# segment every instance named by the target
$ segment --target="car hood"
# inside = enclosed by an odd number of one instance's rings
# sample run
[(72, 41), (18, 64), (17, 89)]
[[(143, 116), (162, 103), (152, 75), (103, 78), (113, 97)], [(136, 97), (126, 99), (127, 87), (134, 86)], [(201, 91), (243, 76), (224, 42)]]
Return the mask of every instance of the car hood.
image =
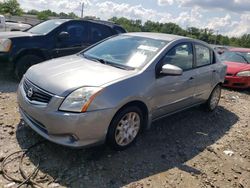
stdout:
[(74, 90), (80, 87), (87, 86), (93, 86), (97, 87), (122, 78), (135, 74), (134, 70), (130, 71), (121, 69), (89, 60), (77, 55), (68, 56), (61, 58), (50, 60), (46, 62), (35, 65), (30, 68), (25, 75), (26, 78), (39, 87), (51, 93), (61, 96), (65, 96)]
[(22, 37), (33, 36), (37, 34), (33, 34), (28, 32), (12, 31), (10, 32), (0, 32), (0, 38), (4, 39), (9, 38), (9, 39), (13, 38)]
[(227, 66), (227, 73), (230, 74), (236, 74), (241, 71), (245, 70), (249, 70), (250, 68), (250, 64), (239, 63), (235, 62), (225, 62), (225, 63)]

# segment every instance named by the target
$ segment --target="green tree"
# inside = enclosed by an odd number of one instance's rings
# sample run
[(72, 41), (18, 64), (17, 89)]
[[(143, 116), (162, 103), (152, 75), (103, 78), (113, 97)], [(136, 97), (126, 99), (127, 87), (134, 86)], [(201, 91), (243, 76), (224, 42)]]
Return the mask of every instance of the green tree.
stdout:
[(220, 44), (225, 45), (230, 45), (230, 40), (228, 36), (223, 36), (221, 41)]
[(69, 15), (63, 12), (60, 12), (59, 15), (60, 18), (67, 18), (68, 16)]
[(160, 32), (165, 33), (171, 34), (182, 35), (184, 36), (187, 35), (187, 32), (178, 25), (174, 23), (166, 23), (161, 26), (160, 24), (161, 27)]
[(148, 21), (146, 22), (145, 22), (142, 28), (142, 31), (149, 32), (160, 32), (161, 28), (161, 27), (159, 22)]
[(142, 30), (141, 20), (130, 20), (126, 18), (122, 17), (120, 18), (114, 17), (108, 20), (111, 21), (117, 24), (121, 25), (129, 32), (138, 32)]
[(240, 37), (239, 41), (239, 45), (243, 47), (250, 48), (250, 34), (245, 34), (241, 37)]
[(41, 11), (37, 14), (37, 18), (43, 20), (48, 20), (50, 16), (51, 17), (57, 17), (58, 15), (56, 12), (52, 12), (52, 11), (48, 9), (49, 10), (45, 10)]
[(37, 14), (37, 18), (41, 20), (48, 20), (49, 18), (49, 16), (46, 12), (42, 11)]
[(233, 37), (231, 38), (227, 36), (224, 36), (220, 34), (219, 35), (215, 34), (213, 30), (206, 28), (201, 29), (194, 27), (188, 27), (186, 30), (182, 28), (178, 25), (174, 23), (162, 23), (150, 21), (147, 21), (143, 24), (141, 20), (130, 20), (126, 18), (123, 17), (121, 18), (114, 17), (109, 20), (122, 26), (129, 32), (137, 31), (150, 32), (158, 32), (186, 36), (192, 38), (199, 39), (211, 44), (226, 45), (237, 46), (246, 47), (250, 48), (250, 34), (246, 34), (240, 37)]
[(0, 14), (4, 13), (3, 12), (3, 9), (2, 11), (3, 7), (3, 3), (1, 1), (0, 4)]
[(34, 15), (36, 15), (40, 12), (37, 10), (33, 9), (28, 11), (27, 10), (27, 14)]
[(3, 2), (0, 5), (0, 13), (4, 14), (17, 15), (19, 16), (22, 15), (23, 11), (20, 7), (20, 5), (17, 0), (7, 0)]
[(68, 18), (73, 18), (71, 19), (78, 18), (78, 17), (75, 13), (71, 12), (69, 13), (68, 14)]

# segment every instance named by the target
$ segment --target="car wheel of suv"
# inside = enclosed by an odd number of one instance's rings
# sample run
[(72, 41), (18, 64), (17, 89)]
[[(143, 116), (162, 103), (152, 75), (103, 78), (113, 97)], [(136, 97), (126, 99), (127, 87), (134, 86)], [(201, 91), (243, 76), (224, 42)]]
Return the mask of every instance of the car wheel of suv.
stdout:
[(40, 57), (35, 55), (26, 55), (22, 57), (17, 61), (15, 68), (15, 75), (18, 80), (21, 80), (22, 78), (22, 77), (31, 66), (41, 62), (44, 60)]
[(209, 98), (205, 105), (207, 110), (209, 111), (213, 111), (217, 106), (220, 100), (221, 94), (221, 87), (222, 86), (218, 85), (213, 89), (212, 93), (211, 93)]
[(142, 127), (143, 123), (143, 117), (142, 112), (138, 107), (134, 106), (130, 106), (122, 110), (116, 114), (111, 123), (107, 136), (107, 141), (112, 148), (116, 150), (121, 150), (125, 149), (135, 142), (136, 139)]

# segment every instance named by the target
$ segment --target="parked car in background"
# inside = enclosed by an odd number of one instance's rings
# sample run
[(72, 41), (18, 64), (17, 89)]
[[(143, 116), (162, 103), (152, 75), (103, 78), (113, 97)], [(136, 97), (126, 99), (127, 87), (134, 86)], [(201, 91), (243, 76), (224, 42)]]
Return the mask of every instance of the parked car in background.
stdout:
[(237, 88), (250, 88), (250, 49), (242, 48), (233, 48), (228, 51), (222, 54), (221, 56), (221, 60), (226, 64), (227, 64), (227, 72), (224, 84), (224, 86), (228, 87)]
[(28, 29), (32, 27), (30, 24), (19, 22), (10, 21), (6, 21), (5, 17), (2, 15), (0, 15), (0, 32), (11, 31), (23, 31)]
[(206, 43), (196, 40), (179, 36), (156, 33), (127, 33), (110, 38), (85, 50), (78, 54), (52, 60), (31, 67), (27, 72), (20, 83), (18, 90), (18, 101), (20, 108), (20, 112), (24, 120), (29, 126), (46, 139), (59, 144), (72, 147), (80, 147), (106, 142), (114, 148), (119, 150), (127, 148), (135, 141), (139, 133), (145, 128), (149, 128), (151, 122), (166, 116), (194, 106), (202, 104), (211, 112), (215, 109), (220, 99), (221, 88), (226, 72), (226, 66), (217, 59), (214, 51)]
[(54, 19), (39, 24), (24, 32), (4, 32), (0, 33), (0, 64), (5, 63), (5, 66), (9, 66), (15, 73), (16, 77), (20, 79), (29, 67), (33, 65), (44, 61), (50, 59), (63, 56), (74, 54), (97, 42), (113, 35), (126, 32), (121, 26), (109, 22), (98, 20), (81, 20), (59, 19)]

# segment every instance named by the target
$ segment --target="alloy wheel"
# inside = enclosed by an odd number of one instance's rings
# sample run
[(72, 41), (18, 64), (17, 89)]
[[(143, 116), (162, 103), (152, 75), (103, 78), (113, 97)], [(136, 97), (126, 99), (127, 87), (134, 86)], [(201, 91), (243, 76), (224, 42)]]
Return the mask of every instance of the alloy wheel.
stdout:
[(122, 117), (117, 126), (115, 132), (115, 140), (117, 144), (121, 146), (125, 146), (131, 143), (136, 137), (139, 132), (141, 123), (140, 116), (138, 113), (134, 112), (129, 112)]

